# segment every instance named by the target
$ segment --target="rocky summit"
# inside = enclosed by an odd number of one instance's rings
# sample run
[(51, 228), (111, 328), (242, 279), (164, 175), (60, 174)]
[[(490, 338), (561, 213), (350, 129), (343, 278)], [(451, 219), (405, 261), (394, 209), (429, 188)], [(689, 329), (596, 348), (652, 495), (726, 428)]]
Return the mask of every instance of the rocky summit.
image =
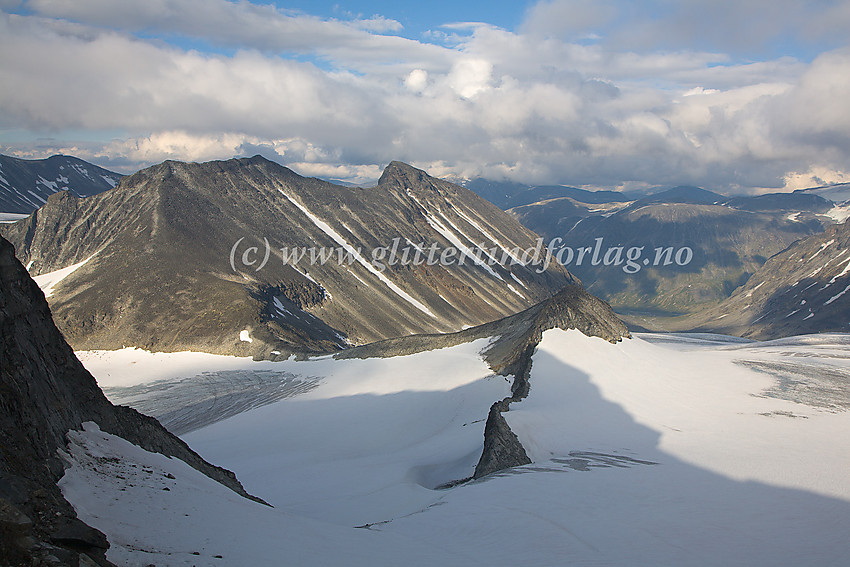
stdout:
[[(540, 247), (537, 236), (498, 208), (465, 189), (398, 162), (391, 162), (374, 188), (345, 187), (298, 175), (283, 166), (258, 157), (205, 163), (165, 162), (124, 178), (115, 189), (82, 200), (66, 192), (56, 194), (29, 217), (1, 229), (16, 248), (18, 257), (46, 290), (57, 324), (74, 349), (117, 349), (128, 346), (161, 351), (196, 350), (217, 353), (272, 357), (294, 352), (321, 352), (401, 335), (450, 332), (502, 318), (545, 300), (574, 279), (563, 267), (521, 265), (522, 253)], [(448, 263), (423, 261), (433, 247), (440, 252), (452, 247), (456, 253)], [(474, 248), (483, 244), (485, 251), (473, 258)]]

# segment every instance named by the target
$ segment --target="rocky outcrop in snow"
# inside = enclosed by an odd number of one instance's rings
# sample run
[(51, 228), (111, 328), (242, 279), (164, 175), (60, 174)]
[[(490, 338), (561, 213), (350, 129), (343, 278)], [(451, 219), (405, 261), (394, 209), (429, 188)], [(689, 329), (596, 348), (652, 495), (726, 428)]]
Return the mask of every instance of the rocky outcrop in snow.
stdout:
[(531, 357), (545, 330), (556, 328), (576, 329), (589, 336), (599, 337), (613, 343), (630, 336), (627, 328), (607, 303), (592, 295), (579, 285), (568, 285), (552, 297), (517, 314), (489, 323), (454, 333), (442, 335), (419, 335), (388, 340), (347, 350), (337, 354), (336, 358), (362, 358), (407, 355), (422, 351), (448, 347), (491, 336), (496, 339), (481, 353), (494, 372), (512, 379), (511, 396), (495, 402), (488, 413), (484, 436), (484, 448), (473, 478), (478, 478), (497, 471), (531, 462), (521, 444), (501, 414), (510, 409), (510, 404), (525, 398), (533, 387), (529, 380), (531, 369)]

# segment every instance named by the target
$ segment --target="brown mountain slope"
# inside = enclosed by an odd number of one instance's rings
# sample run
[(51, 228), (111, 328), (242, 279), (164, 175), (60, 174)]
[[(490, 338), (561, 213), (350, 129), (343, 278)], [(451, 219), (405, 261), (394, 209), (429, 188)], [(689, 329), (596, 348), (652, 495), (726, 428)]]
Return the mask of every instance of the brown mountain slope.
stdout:
[[(538, 275), (534, 267), (491, 265), (469, 259), (448, 266), (404, 263), (384, 267), (372, 260), (376, 249), (395, 246), (414, 254), (413, 246), (469, 248), (481, 242), (503, 257), (503, 249), (534, 248), (537, 237), (499, 209), (465, 189), (398, 162), (388, 165), (376, 188), (349, 188), (302, 176), (260, 157), (199, 164), (166, 162), (124, 178), (116, 189), (84, 200), (60, 193), (28, 218), (2, 228), (33, 275), (39, 276), (86, 261), (57, 285), (49, 299), (58, 325), (75, 349), (137, 347), (167, 351), (190, 349), (221, 353), (273, 356), (274, 352), (334, 350), (344, 345), (418, 333), (449, 332), (514, 314), (551, 295), (573, 278), (557, 265)], [(361, 251), (359, 257), (311, 264), (309, 252), (295, 268), (284, 264), (281, 248), (312, 247)]]

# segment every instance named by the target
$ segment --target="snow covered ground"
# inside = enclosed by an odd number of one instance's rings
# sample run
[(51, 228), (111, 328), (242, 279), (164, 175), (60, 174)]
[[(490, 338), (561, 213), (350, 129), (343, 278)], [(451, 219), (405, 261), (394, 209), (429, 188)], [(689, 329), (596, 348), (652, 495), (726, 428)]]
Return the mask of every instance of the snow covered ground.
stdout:
[[(265, 362), (190, 353), (163, 355), (131, 351), (79, 354), (107, 393), (146, 384), (153, 393), (222, 372), (269, 373), (298, 378), (311, 387), (212, 421), (182, 437), (207, 460), (235, 471), (247, 490), (274, 505), (273, 509), (240, 498), (177, 461), (145, 452), (95, 429), (74, 435), (73, 464), (61, 483), (82, 519), (105, 532), (113, 545), (108, 556), (119, 564), (134, 565), (814, 565), (843, 565), (850, 550), (845, 527), (850, 524), (850, 411), (850, 335), (822, 335), (756, 343), (709, 335), (642, 335), (615, 345), (571, 331), (549, 330), (534, 355), (529, 396), (504, 415), (535, 463), (445, 490), (437, 486), (470, 475), (481, 452), (484, 422), (490, 404), (510, 393), (508, 381), (493, 374), (478, 355), (488, 340), (414, 355), (384, 359)], [(261, 388), (264, 397), (287, 387), (284, 382)]]

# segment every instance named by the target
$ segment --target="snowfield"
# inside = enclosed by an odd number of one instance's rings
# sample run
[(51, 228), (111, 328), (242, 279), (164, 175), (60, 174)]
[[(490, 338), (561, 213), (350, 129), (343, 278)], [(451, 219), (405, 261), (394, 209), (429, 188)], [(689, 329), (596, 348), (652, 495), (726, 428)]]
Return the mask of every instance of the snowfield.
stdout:
[(75, 271), (90, 261), (97, 253), (80, 262), (64, 268), (47, 273), (38, 276), (34, 276), (33, 279), (42, 290), (47, 298), (51, 297), (56, 286)]
[[(120, 565), (771, 565), (844, 565), (850, 549), (845, 527), (850, 524), (850, 412), (850, 335), (818, 335), (757, 343), (711, 335), (642, 335), (615, 345), (571, 331), (547, 330), (533, 357), (529, 396), (503, 415), (535, 463), (448, 488), (440, 486), (470, 476), (481, 453), (485, 418), (490, 405), (510, 393), (510, 383), (491, 371), (479, 355), (489, 340), (395, 358), (262, 362), (192, 353), (152, 354), (137, 350), (79, 354), (111, 399), (135, 387), (133, 405), (165, 406), (214, 416), (181, 436), (207, 460), (234, 471), (248, 491), (270, 503), (273, 508), (245, 500), (178, 461), (141, 450), (88, 424), (85, 432), (72, 433), (68, 469), (60, 485), (82, 519), (106, 533), (112, 545), (108, 557)], [(222, 414), (191, 405), (197, 396), (222, 385), (208, 376), (240, 372), (254, 401)], [(310, 385), (293, 393), (285, 381), (250, 382), (250, 373), (275, 373)], [(188, 388), (192, 394), (161, 395), (172, 387)]]

